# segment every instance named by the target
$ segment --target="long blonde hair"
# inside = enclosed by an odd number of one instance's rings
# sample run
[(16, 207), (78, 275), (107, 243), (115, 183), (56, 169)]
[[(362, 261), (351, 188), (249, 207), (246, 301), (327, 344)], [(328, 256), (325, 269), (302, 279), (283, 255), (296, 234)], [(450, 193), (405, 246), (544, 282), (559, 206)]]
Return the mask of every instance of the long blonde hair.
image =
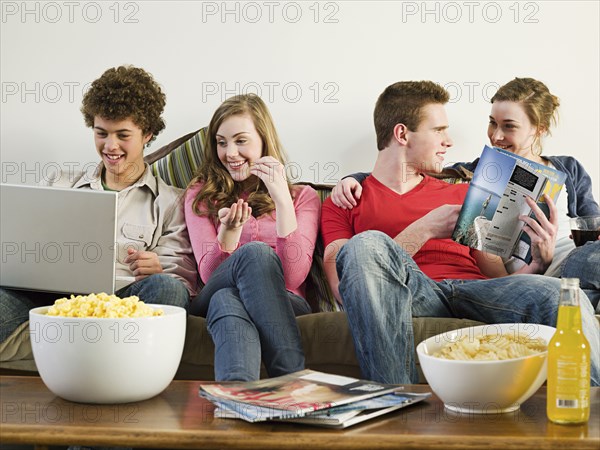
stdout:
[(232, 96), (222, 103), (215, 112), (209, 124), (207, 135), (207, 142), (204, 149), (203, 161), (195, 177), (190, 183), (190, 187), (198, 183), (203, 183), (193, 203), (193, 211), (197, 214), (216, 218), (219, 209), (230, 206), (234, 203), (244, 194), (248, 194), (247, 202), (251, 207), (253, 216), (258, 217), (275, 209), (274, 203), (264, 183), (257, 176), (251, 176), (243, 182), (235, 182), (226, 168), (218, 158), (216, 134), (222, 123), (232, 116), (249, 115), (263, 143), (263, 147), (261, 157), (268, 156), (273, 157), (285, 165), (287, 158), (280, 142), (271, 116), (267, 107), (260, 97), (254, 94)]

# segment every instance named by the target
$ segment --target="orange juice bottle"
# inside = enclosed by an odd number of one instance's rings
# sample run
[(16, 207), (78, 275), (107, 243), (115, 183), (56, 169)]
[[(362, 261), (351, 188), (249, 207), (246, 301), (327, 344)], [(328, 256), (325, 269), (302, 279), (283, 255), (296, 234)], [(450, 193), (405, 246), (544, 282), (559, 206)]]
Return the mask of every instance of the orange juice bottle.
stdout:
[(591, 365), (589, 343), (582, 331), (581, 309), (579, 303), (579, 280), (575, 278), (562, 278), (561, 283), (561, 289), (557, 325), (557, 329), (548, 346), (547, 415), (551, 421), (561, 424), (581, 423), (588, 421), (590, 412), (590, 369)]

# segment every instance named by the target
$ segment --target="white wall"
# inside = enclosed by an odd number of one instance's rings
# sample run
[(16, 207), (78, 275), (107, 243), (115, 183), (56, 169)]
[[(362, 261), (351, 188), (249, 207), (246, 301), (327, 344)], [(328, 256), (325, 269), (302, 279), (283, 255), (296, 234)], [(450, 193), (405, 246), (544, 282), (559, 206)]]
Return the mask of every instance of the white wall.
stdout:
[(333, 182), (345, 173), (370, 169), (377, 155), (371, 114), (378, 94), (393, 81), (429, 78), (446, 86), (453, 96), (448, 109), (455, 146), (448, 156), (449, 161), (472, 160), (485, 144), (489, 99), (497, 87), (518, 75), (542, 79), (562, 100), (560, 124), (544, 147), (547, 154), (570, 154), (582, 161), (593, 178), (595, 198), (600, 199), (599, 105), (600, 99), (599, 2), (587, 1), (352, 2), (189, 2), (2, 2), (1, 43), (1, 143), (2, 181), (33, 183), (52, 165), (77, 166), (96, 161), (91, 131), (84, 127), (79, 107), (84, 87), (109, 67), (127, 63), (146, 67), (164, 87), (167, 94), (166, 129), (148, 151), (208, 123), (213, 111), (224, 98), (235, 93), (260, 90), (269, 105), (299, 180)]

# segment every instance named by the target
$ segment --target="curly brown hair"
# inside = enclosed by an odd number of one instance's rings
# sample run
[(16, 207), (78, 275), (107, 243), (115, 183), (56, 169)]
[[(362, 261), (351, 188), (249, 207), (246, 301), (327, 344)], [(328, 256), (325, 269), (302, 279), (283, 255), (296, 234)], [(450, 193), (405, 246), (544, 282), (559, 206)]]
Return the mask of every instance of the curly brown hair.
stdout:
[(93, 128), (94, 124), (94, 118), (98, 116), (108, 120), (121, 120), (130, 119), (135, 124), (142, 129), (143, 135), (152, 134), (151, 142), (165, 127), (165, 123), (161, 116), (166, 103), (166, 97), (161, 88), (151, 75), (143, 69), (131, 66), (121, 66), (106, 70), (101, 77), (95, 80), (84, 95), (81, 108), (87, 126)]

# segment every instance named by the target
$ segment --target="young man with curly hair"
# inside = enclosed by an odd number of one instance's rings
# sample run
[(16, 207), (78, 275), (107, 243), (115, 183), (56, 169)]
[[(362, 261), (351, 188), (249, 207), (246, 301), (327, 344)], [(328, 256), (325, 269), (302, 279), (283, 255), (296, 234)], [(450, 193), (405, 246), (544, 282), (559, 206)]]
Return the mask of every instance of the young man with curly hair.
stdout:
[[(528, 273), (508, 275), (500, 258), (458, 244), (450, 238), (469, 185), (453, 185), (423, 174), (441, 171), (446, 152), (452, 145), (445, 108), (450, 96), (441, 86), (429, 81), (396, 83), (386, 88), (377, 101), (374, 114), (378, 153), (374, 169), (364, 182), (360, 203), (351, 210), (338, 209), (329, 198), (323, 203), (321, 229), (325, 246), (324, 263), (328, 280), (338, 300), (344, 304), (363, 377), (381, 382), (405, 384), (419, 382), (414, 357), (413, 317), (461, 317), (488, 323), (529, 323), (555, 326), (561, 280), (533, 274), (543, 272), (547, 266), (548, 239), (542, 237), (556, 226), (556, 207), (552, 204), (550, 222), (532, 200), (527, 199), (540, 223), (527, 216), (522, 218), (531, 237), (533, 260)], [(580, 290), (583, 329), (590, 343), (592, 364), (591, 377), (593, 385), (599, 385), (600, 343), (599, 328), (589, 299)]]
[[(153, 174), (143, 158), (144, 147), (166, 127), (161, 115), (165, 105), (165, 95), (151, 75), (141, 68), (122, 66), (109, 69), (93, 83), (84, 96), (81, 110), (87, 126), (93, 129), (95, 146), (101, 161), (94, 172), (77, 174), (62, 172), (54, 173), (46, 183), (51, 186), (81, 189), (118, 191), (117, 257), (116, 270), (117, 286), (122, 286), (115, 294), (121, 297), (136, 295), (147, 303), (170, 304), (185, 307), (196, 290), (197, 272), (185, 223), (181, 199), (182, 191), (168, 185)], [(28, 312), (31, 308), (53, 303), (58, 294), (22, 291), (0, 288), (0, 343), (28, 320)]]

